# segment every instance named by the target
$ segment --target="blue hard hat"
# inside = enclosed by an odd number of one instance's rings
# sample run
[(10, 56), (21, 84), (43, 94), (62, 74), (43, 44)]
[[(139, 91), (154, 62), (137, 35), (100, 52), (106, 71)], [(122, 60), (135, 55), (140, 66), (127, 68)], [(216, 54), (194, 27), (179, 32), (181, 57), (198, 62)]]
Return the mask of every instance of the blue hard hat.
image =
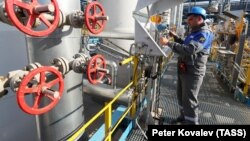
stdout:
[(192, 7), (191, 11), (187, 14), (187, 16), (191, 15), (195, 14), (193, 15), (198, 15), (202, 16), (203, 19), (205, 19), (207, 14), (206, 15), (206, 10), (200, 7)]

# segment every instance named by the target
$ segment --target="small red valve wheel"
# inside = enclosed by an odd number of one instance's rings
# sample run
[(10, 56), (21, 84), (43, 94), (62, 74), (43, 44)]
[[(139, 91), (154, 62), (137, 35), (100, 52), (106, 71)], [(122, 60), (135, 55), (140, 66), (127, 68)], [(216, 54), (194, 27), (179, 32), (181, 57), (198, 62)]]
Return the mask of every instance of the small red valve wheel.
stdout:
[(92, 84), (96, 84), (100, 82), (103, 78), (107, 72), (106, 69), (106, 63), (104, 57), (101, 55), (96, 55), (94, 56), (93, 56), (89, 62), (87, 70), (87, 75), (88, 81)]
[(86, 6), (85, 13), (85, 23), (89, 31), (94, 34), (98, 34), (98, 33), (102, 32), (106, 24), (107, 18), (107, 16), (105, 16), (105, 11), (102, 5), (99, 3), (95, 1), (90, 3)]
[[(52, 33), (57, 27), (59, 23), (60, 13), (58, 4), (56, 0), (51, 0), (51, 3), (46, 5), (42, 5), (38, 3), (38, 0), (32, 0), (28, 3), (29, 2), (24, 2), (21, 0), (5, 0), (6, 10), (7, 13), (13, 25), (14, 25), (21, 31), (28, 35), (33, 36), (39, 37), (46, 36)], [(17, 8), (21, 9), (26, 16), (27, 16), (27, 20), (23, 21), (19, 19), (22, 19), (16, 15), (18, 15), (17, 10)], [(38, 29), (33, 27), (36, 22), (37, 17), (42, 23), (46, 26), (39, 30)], [(46, 18), (45, 13), (47, 14), (48, 12), (53, 14), (54, 19), (51, 21)]]
[[(54, 108), (59, 101), (63, 93), (64, 85), (63, 77), (62, 76), (60, 72), (54, 68), (50, 67), (43, 66), (35, 69), (30, 72), (29, 74), (25, 76), (21, 82), (17, 92), (17, 100), (18, 104), (23, 111), (29, 114), (36, 115), (42, 114), (47, 112)], [(33, 95), (34, 96), (34, 100), (33, 104), (28, 104), (25, 98), (25, 97), (29, 95)], [(46, 74), (50, 74), (51, 78), (54, 78), (51, 80), (46, 79)], [(36, 80), (38, 77), (38, 82), (36, 85), (32, 85), (32, 81)], [(52, 89), (53, 86), (56, 86), (56, 88)], [(57, 90), (53, 90), (56, 89), (57, 87)]]

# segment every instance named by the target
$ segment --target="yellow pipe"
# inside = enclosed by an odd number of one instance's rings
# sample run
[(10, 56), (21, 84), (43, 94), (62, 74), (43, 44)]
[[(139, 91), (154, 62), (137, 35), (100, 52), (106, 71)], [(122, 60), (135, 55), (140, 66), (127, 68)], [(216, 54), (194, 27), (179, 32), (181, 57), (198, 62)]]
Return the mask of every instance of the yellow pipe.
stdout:
[(111, 141), (111, 136), (110, 132), (112, 117), (111, 113), (112, 111), (112, 106), (110, 105), (107, 104), (109, 103), (105, 103), (105, 106), (109, 106), (108, 107), (105, 111), (105, 136), (106, 136), (108, 141)]
[(134, 104), (133, 104), (128, 108), (127, 109), (125, 112), (118, 121), (113, 128), (112, 127), (111, 134), (112, 134), (118, 126), (128, 113)]
[(78, 137), (84, 132), (86, 128), (96, 120), (108, 107), (109, 106), (115, 102), (115, 100), (117, 100), (120, 96), (122, 94), (130, 87), (133, 85), (133, 82), (130, 82), (125, 88), (118, 93), (114, 99), (110, 102), (102, 109), (92, 118), (86, 123), (72, 136), (67, 140), (70, 141), (75, 141), (77, 138)]
[[(133, 61), (134, 63), (134, 68), (133, 73), (134, 71), (133, 78), (133, 82), (134, 82), (133, 86), (136, 88), (137, 87), (138, 79), (138, 69), (137, 71), (139, 61), (138, 57), (134, 57)], [(135, 103), (132, 107), (131, 112), (130, 110), (130, 115), (132, 118), (135, 117), (136, 111), (136, 105)], [(132, 101), (135, 101), (137, 93), (136, 92), (133, 94)]]
[(133, 57), (134, 66), (133, 70), (134, 68), (133, 73), (134, 71), (133, 78), (134, 86), (138, 85), (137, 84), (138, 79), (138, 75), (137, 71), (139, 60), (137, 57)]
[(123, 60), (123, 61), (118, 64), (121, 65), (121, 66), (126, 64), (134, 60), (134, 56), (132, 56), (128, 58)]
[(245, 85), (243, 91), (243, 93), (246, 97), (247, 95), (250, 83), (250, 66), (248, 66), (247, 71), (247, 75)]
[[(134, 73), (133, 82), (131, 82), (122, 90), (115, 96), (111, 102), (110, 102), (92, 118), (86, 123), (72, 136), (67, 140), (69, 141), (73, 141), (77, 139), (85, 130), (88, 126), (94, 122), (104, 111), (105, 113), (105, 134), (107, 138), (105, 139), (110, 140), (111, 140), (111, 135), (109, 131), (111, 126), (111, 121), (112, 121), (111, 117), (111, 113), (112, 111), (110, 107), (112, 107), (112, 105), (125, 91), (133, 85), (136, 86), (138, 77), (137, 74), (138, 61), (139, 61), (137, 57), (133, 56), (126, 59), (119, 63), (121, 65), (127, 64), (128, 63), (132, 61), (134, 62)], [(136, 105), (134, 101), (133, 103), (129, 109), (133, 108), (132, 109), (131, 115), (135, 115), (136, 110), (135, 112)], [(129, 112), (129, 110), (125, 111), (128, 112)], [(118, 121), (121, 122), (121, 119)], [(126, 116), (124, 115), (123, 115), (124, 117)]]
[[(136, 106), (137, 108), (136, 103), (134, 100), (133, 102), (130, 113), (131, 118), (134, 118), (136, 113)], [(135, 100), (136, 100), (136, 99), (135, 98)]]
[[(137, 57), (133, 56), (131, 57), (126, 59), (121, 62), (120, 65), (123, 65), (128, 63), (132, 61), (134, 62), (134, 69), (133, 82), (133, 86), (136, 86), (137, 85), (138, 77), (137, 69), (139, 61), (139, 59)], [(113, 127), (111, 133), (107, 136), (111, 136), (111, 135), (117, 127), (119, 124), (130, 110), (131, 108), (131, 117), (134, 117), (136, 112), (136, 104), (134, 101), (133, 104), (126, 110), (125, 114), (123, 114), (121, 118), (118, 120), (118, 124), (115, 125), (115, 127)], [(109, 103), (114, 103), (112, 102), (116, 100), (116, 96), (115, 98)], [(133, 100), (135, 100), (135, 94), (133, 97)], [(104, 140), (108, 140), (109, 137), (108, 137)], [(117, 98), (118, 100), (119, 95), (118, 97), (119, 93), (117, 96), (118, 96)]]
[(100, 111), (92, 118), (85, 124), (72, 136), (67, 140), (70, 141), (75, 141), (77, 138), (78, 137), (83, 133), (85, 129), (97, 119), (107, 108), (107, 106), (106, 106)]
[[(111, 136), (115, 130), (118, 126), (128, 113), (130, 110), (132, 106), (132, 104), (130, 107), (126, 109), (126, 110), (119, 120), (117, 122), (112, 129), (110, 133)], [(105, 141), (109, 139), (107, 138), (106, 136)]]

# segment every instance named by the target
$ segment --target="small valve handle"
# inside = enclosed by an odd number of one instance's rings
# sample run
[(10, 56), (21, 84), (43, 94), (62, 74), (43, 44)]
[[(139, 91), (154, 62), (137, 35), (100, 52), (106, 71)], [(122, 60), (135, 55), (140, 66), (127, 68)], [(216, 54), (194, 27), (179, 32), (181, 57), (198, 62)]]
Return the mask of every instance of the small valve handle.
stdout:
[(105, 11), (102, 5), (96, 1), (94, 1), (90, 3), (86, 6), (85, 13), (85, 23), (89, 31), (94, 34), (98, 34), (103, 31), (106, 24), (107, 19), (108, 21), (108, 16), (105, 16)]
[(101, 55), (96, 55), (92, 57), (88, 64), (87, 71), (87, 75), (88, 81), (92, 84), (98, 84), (108, 72), (108, 70), (106, 68), (106, 62), (103, 56)]
[[(42, 5), (38, 3), (38, 0), (31, 0), (31, 2), (24, 2), (21, 0), (5, 0), (6, 7), (6, 11), (10, 20), (11, 20), (12, 24), (18, 28), (21, 31), (28, 35), (38, 37), (47, 36), (53, 32), (57, 27), (59, 23), (60, 13), (58, 4), (56, 0), (51, 0), (51, 3), (46, 5)], [(26, 21), (20, 20), (23, 18), (18, 17), (18, 13), (17, 15), (16, 10), (17, 7), (21, 9), (27, 16), (27, 20)], [(34, 28), (35, 23), (37, 18), (38, 19), (43, 23), (45, 28), (43, 28), (40, 30)], [(51, 22), (48, 18), (47, 20), (45, 13), (49, 13), (47, 12), (52, 13), (54, 18)]]
[[(59, 71), (52, 67), (42, 66), (44, 67), (40, 67), (33, 70), (24, 77), (21, 82), (17, 92), (17, 101), (20, 108), (25, 112), (29, 114), (36, 115), (42, 114), (47, 112), (54, 108), (59, 101), (62, 96), (64, 87), (64, 83), (62, 75)], [(25, 97), (32, 94), (34, 97), (34, 103), (29, 105), (26, 101)], [(55, 76), (53, 77), (54, 79), (52, 80), (48, 80), (45, 74), (49, 74)], [(39, 77), (38, 84), (35, 85), (31, 83), (37, 78), (38, 75)], [(41, 100), (47, 100), (46, 103), (48, 105), (41, 105)], [(57, 86), (56, 88), (53, 86)]]

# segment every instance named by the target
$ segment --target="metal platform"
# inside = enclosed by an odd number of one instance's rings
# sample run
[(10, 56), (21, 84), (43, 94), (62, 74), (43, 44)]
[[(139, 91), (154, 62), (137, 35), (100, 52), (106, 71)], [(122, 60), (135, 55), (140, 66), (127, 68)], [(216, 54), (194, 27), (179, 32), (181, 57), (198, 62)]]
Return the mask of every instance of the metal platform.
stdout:
[[(235, 100), (232, 93), (231, 94), (225, 85), (218, 79), (214, 71), (214, 64), (209, 62), (207, 65), (207, 70), (199, 95), (200, 108), (199, 119), (199, 123), (203, 125), (223, 125), (227, 124), (230, 125), (250, 124), (250, 108), (246, 105)], [(179, 113), (176, 95), (176, 85), (177, 81), (176, 66), (176, 59), (173, 59), (170, 63), (162, 78), (161, 84), (160, 106), (163, 110), (162, 118), (164, 119), (163, 125), (169, 125), (169, 121), (177, 117)], [(139, 129), (133, 130), (127, 140), (145, 140), (142, 133)]]

